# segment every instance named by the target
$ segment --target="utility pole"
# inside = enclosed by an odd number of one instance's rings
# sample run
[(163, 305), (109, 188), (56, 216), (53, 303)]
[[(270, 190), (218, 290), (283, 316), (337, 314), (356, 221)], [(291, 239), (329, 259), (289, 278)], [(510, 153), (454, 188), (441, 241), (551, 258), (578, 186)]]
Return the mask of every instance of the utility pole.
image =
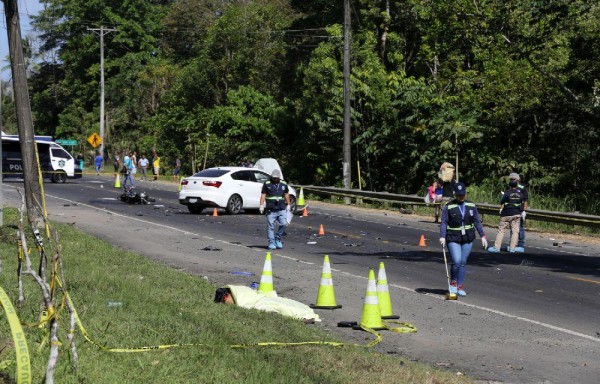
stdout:
[[(351, 132), (350, 109), (350, 55), (351, 21), (350, 0), (344, 0), (344, 26), (343, 57), (343, 101), (344, 105), (343, 120), (343, 171), (344, 189), (351, 189)], [(350, 204), (350, 198), (345, 198), (346, 203)]]
[(0, 227), (3, 227), (3, 208), (4, 204), (3, 185), (3, 174), (2, 151), (2, 144), (1, 146), (3, 127), (2, 109), (3, 97), (3, 81), (1, 77), (1, 72), (0, 74)]
[(98, 29), (89, 28), (87, 29), (96, 33), (100, 36), (100, 134), (101, 142), (99, 148), (100, 153), (104, 158), (104, 136), (105, 120), (104, 115), (105, 111), (104, 102), (104, 35), (117, 30), (115, 29), (107, 29), (102, 26)]
[(30, 101), (28, 92), (27, 77), (23, 52), (17, 0), (3, 0), (5, 11), (9, 46), (14, 97), (22, 158), (22, 167), (23, 171), (25, 196), (28, 219), (32, 225), (40, 225), (42, 216), (42, 194), (35, 139)]

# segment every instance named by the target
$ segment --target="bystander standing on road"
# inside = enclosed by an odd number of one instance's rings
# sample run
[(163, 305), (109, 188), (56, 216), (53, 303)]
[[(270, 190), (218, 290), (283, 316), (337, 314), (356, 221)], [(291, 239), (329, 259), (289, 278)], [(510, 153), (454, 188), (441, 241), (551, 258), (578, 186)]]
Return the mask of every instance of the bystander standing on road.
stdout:
[(179, 157), (177, 157), (175, 161), (175, 167), (173, 171), (173, 181), (178, 181), (181, 169), (181, 161)]
[[(291, 210), (288, 184), (281, 180), (282, 175), (280, 170), (276, 169), (272, 171), (271, 179), (263, 184), (260, 200), (260, 213), (263, 214), (266, 210), (267, 224), (268, 249), (272, 250), (283, 248), (282, 237), (287, 223), (286, 212)], [(276, 220), (279, 225), (277, 234), (274, 229)]]
[(120, 171), (121, 167), (120, 156), (117, 154), (115, 154), (115, 157), (113, 161), (113, 165), (115, 174), (116, 176)]
[(160, 172), (160, 158), (156, 150), (154, 148), (153, 153), (152, 163), (154, 175), (153, 181), (158, 181)]
[(78, 165), (79, 167), (83, 172), (85, 160), (83, 153), (79, 152), (76, 159), (77, 159)]
[(123, 184), (123, 188), (126, 190), (128, 189), (127, 185), (129, 181), (129, 187), (130, 189), (135, 187), (132, 171), (133, 169), (133, 163), (131, 159), (132, 154), (133, 153), (129, 152), (125, 155), (124, 160), (124, 173), (125, 175)]
[(103, 156), (98, 152), (96, 152), (95, 160), (95, 169), (97, 173), (97, 175), (99, 175), (101, 171), (103, 160)]
[(457, 294), (460, 296), (466, 296), (466, 292), (464, 288), (467, 261), (472, 249), (473, 242), (476, 237), (475, 231), (479, 232), (484, 250), (487, 246), (487, 239), (483, 229), (476, 205), (466, 201), (466, 189), (464, 183), (458, 182), (454, 184), (454, 192), (455, 198), (444, 207), (442, 212), (440, 228), (440, 243), (443, 247), (447, 246), (452, 259), (451, 274), (451, 281), (449, 289), (451, 294)]
[(140, 180), (147, 180), (147, 171), (149, 163), (148, 159), (142, 154), (140, 159), (138, 162), (138, 167), (140, 171)]
[(137, 155), (137, 151), (133, 151), (133, 153), (131, 156), (132, 166), (133, 164), (132, 173), (132, 178), (135, 179), (135, 175), (137, 174), (138, 162)]

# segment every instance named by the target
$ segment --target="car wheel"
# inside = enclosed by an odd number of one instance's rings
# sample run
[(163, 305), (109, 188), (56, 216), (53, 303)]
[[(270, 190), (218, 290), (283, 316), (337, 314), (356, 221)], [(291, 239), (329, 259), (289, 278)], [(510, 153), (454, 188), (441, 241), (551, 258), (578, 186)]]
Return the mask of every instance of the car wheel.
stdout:
[(65, 183), (67, 179), (67, 177), (66, 173), (62, 172), (59, 171), (59, 172), (53, 174), (52, 178), (52, 182), (57, 183)]
[(204, 207), (203, 206), (193, 205), (187, 205), (187, 207), (190, 213), (193, 214), (199, 214), (203, 211)]
[(290, 200), (291, 212), (294, 213), (296, 212), (296, 198), (294, 196), (290, 196)]
[(234, 194), (228, 200), (226, 209), (229, 214), (234, 215), (239, 214), (242, 209), (243, 203), (241, 196)]

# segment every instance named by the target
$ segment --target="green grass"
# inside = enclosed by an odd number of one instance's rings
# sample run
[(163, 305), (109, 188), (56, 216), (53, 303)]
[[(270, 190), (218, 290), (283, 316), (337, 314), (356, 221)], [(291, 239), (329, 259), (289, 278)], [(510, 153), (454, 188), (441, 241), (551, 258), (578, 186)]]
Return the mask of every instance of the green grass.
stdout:
[[(215, 288), (206, 281), (149, 260), (141, 256), (114, 248), (109, 244), (66, 225), (54, 224), (60, 233), (63, 260), (68, 289), (86, 329), (97, 343), (115, 348), (148, 346), (177, 343), (198, 343), (202, 346), (138, 353), (112, 353), (101, 350), (84, 340), (80, 332), (76, 334), (79, 356), (79, 370), (73, 371), (67, 343), (68, 314), (65, 308), (60, 313), (60, 356), (54, 380), (59, 383), (372, 383), (463, 383), (471, 380), (423, 365), (362, 348), (350, 347), (337, 348), (321, 346), (233, 349), (229, 345), (270, 341), (289, 342), (312, 341), (340, 341), (317, 327), (277, 315), (212, 303)], [(2, 260), (0, 284), (15, 302), (17, 297), (16, 272), (17, 249), (15, 239), (16, 210), (6, 208), (4, 226), (0, 231), (0, 253)], [(48, 342), (39, 349), (45, 337), (44, 330), (26, 327), (34, 382), (42, 382), (48, 357)], [(36, 323), (41, 295), (37, 286), (30, 276), (24, 276), (25, 302), (18, 310), (22, 323)], [(0, 363), (16, 358), (4, 312), (0, 316)], [(5, 382), (13, 382), (15, 364), (0, 374), (9, 377)], [(122, 307), (107, 307), (109, 301), (121, 301)], [(33, 252), (32, 262), (37, 266), (37, 253)]]

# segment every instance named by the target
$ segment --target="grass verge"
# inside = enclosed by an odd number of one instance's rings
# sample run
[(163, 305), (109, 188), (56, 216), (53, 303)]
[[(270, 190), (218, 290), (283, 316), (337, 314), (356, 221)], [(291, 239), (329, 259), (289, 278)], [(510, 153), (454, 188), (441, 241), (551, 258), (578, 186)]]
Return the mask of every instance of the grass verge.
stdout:
[[(316, 326), (307, 326), (300, 322), (277, 315), (212, 303), (215, 287), (206, 281), (151, 261), (142, 256), (116, 249), (109, 244), (66, 225), (53, 224), (60, 234), (63, 261), (68, 289), (85, 327), (97, 343), (115, 348), (149, 346), (177, 343), (196, 343), (202, 346), (138, 353), (112, 353), (100, 350), (88, 342), (77, 332), (79, 363), (77, 371), (73, 371), (66, 336), (69, 318), (66, 309), (60, 311), (60, 358), (54, 381), (61, 383), (381, 383), (462, 383), (471, 381), (467, 378), (395, 357), (380, 354), (363, 348), (316, 346), (234, 349), (229, 345), (269, 341), (288, 342), (315, 341), (339, 341)], [(17, 280), (16, 276), (17, 250), (15, 237), (17, 214), (15, 209), (5, 209), (4, 227), (0, 230), (0, 253), (2, 260), (0, 283), (15, 303), (17, 296)], [(47, 332), (36, 327), (25, 330), (32, 362), (33, 382), (42, 382), (48, 358)], [(24, 275), (25, 303), (17, 310), (22, 323), (33, 323), (37, 321), (41, 296), (39, 289), (31, 277)], [(14, 348), (4, 312), (0, 316), (0, 366), (15, 359)], [(6, 382), (14, 382), (14, 363), (2, 372)], [(37, 253), (32, 251), (32, 263), (37, 264)], [(121, 306), (109, 306), (108, 302), (120, 302)]]

